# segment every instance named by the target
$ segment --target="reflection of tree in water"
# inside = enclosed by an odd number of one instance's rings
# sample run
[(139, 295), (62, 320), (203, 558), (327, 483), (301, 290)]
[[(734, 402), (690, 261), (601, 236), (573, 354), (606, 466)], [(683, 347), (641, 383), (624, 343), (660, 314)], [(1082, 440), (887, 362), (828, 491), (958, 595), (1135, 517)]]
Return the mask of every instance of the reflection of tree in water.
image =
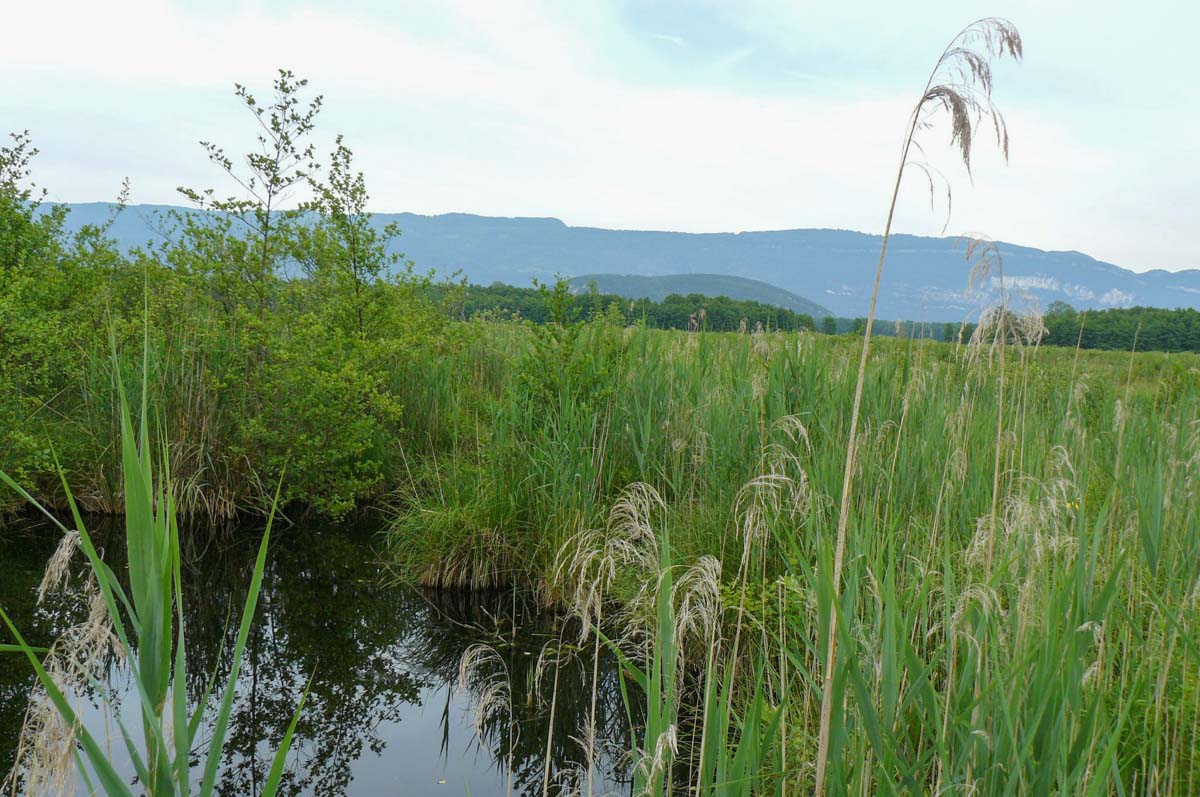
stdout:
[[(320, 532), (286, 527), (274, 537), (254, 628), (250, 634), (230, 726), (219, 790), (222, 795), (258, 794), (275, 751), (311, 675), (311, 690), (300, 721), (282, 794), (345, 795), (356, 763), (364, 754), (384, 752), (386, 723), (402, 722), (406, 708), (419, 702), (426, 688), (452, 688), (461, 656), (469, 645), (483, 641), (496, 648), (511, 671), (517, 728), (513, 735), (514, 791), (541, 795), (549, 725), (550, 677), (543, 680), (541, 695), (534, 692), (534, 670), (543, 646), (558, 644), (554, 618), (504, 593), (420, 593), (388, 585), (384, 568), (375, 561), (370, 536), (353, 531)], [(184, 597), (188, 644), (188, 691), (192, 702), (200, 700), (215, 669), (218, 695), (230, 666), (237, 625), (257, 551), (257, 534), (237, 534), (198, 543), (195, 535), (185, 545)], [(0, 603), (35, 642), (45, 643), (77, 619), (80, 608), (68, 598), (34, 609), (34, 591), (58, 536), (42, 526), (0, 546)], [(552, 783), (563, 773), (587, 765), (580, 743), (591, 703), (591, 649), (563, 658), (550, 752)], [(10, 768), (32, 678), (22, 660), (0, 656), (0, 768)], [(628, 730), (614, 662), (606, 651), (602, 663), (596, 735), (624, 751), (628, 746)], [(481, 742), (502, 777), (509, 758), (507, 716), (487, 716)], [(118, 558), (121, 535), (98, 530), (95, 535), (109, 557)], [(456, 709), (447, 704), (442, 737), (448, 741)], [(599, 776), (613, 773), (613, 759), (599, 756)], [(402, 759), (379, 763), (403, 773)], [(578, 629), (565, 629), (567, 648)]]
[[(294, 745), (299, 762), (284, 793), (345, 794), (352, 764), (368, 750), (377, 755), (383, 752), (380, 724), (403, 720), (404, 706), (417, 703), (426, 687), (454, 688), (462, 653), (473, 643), (491, 643), (508, 662), (518, 725), (514, 738), (514, 790), (541, 795), (549, 717), (549, 686), (543, 682), (543, 695), (534, 694), (534, 669), (543, 645), (554, 641), (554, 619), (508, 593), (418, 592), (387, 585), (383, 568), (372, 562), (367, 542), (348, 533), (316, 533), (287, 530), (278, 537), (260, 601), (260, 616), (248, 643), (241, 690), (231, 720), (231, 734), (221, 789), (227, 795), (257, 793), (310, 672), (315, 674)], [(212, 550), (203, 555), (203, 571), (188, 578), (189, 634), (197, 643), (188, 667), (199, 694), (221, 642), (195, 637), (198, 621), (226, 631), (225, 658), (233, 644), (234, 630), (225, 613), (242, 605), (255, 551), (252, 540), (219, 555), (225, 567), (217, 567)], [(583, 766), (587, 757), (577, 741), (590, 708), (591, 651), (565, 659), (560, 676), (551, 753), (551, 776)], [(597, 736), (627, 750), (628, 730), (614, 661), (606, 651), (602, 656)], [(487, 717), (483, 741), (501, 776), (509, 757), (507, 716)], [(448, 703), (443, 718), (443, 738), (448, 745), (453, 709)], [(601, 768), (613, 769), (611, 760), (601, 757)], [(401, 774), (403, 762), (392, 763)]]
[[(231, 718), (219, 790), (224, 795), (258, 794), (277, 748), (311, 675), (311, 688), (288, 763), (294, 765), (280, 794), (344, 794), (351, 778), (351, 766), (367, 750), (382, 753), (381, 723), (400, 720), (405, 706), (417, 702), (425, 682), (395, 650), (423, 608), (405, 592), (385, 585), (366, 538), (352, 533), (318, 533), (283, 528), (272, 548)], [(215, 669), (214, 706), (230, 669), (239, 613), (245, 601), (259, 541), (255, 534), (242, 534), (185, 543), (184, 607), (187, 626), (188, 692), (193, 705), (202, 698)], [(0, 603), (35, 644), (45, 644), (81, 617), (82, 606), (66, 597), (35, 607), (36, 587), (58, 539), (55, 528), (40, 525), (6, 533), (7, 543), (0, 548)], [(12, 767), (27, 699), (35, 680), (23, 658), (0, 656), (0, 777)], [(112, 523), (95, 523), (93, 537), (111, 562), (123, 558), (122, 539)], [(77, 584), (83, 575), (83, 562), (78, 562)]]
[[(323, 533), (284, 528), (272, 548), (254, 627), (249, 637), (232, 718), (219, 792), (226, 795), (258, 794), (271, 761), (311, 675), (310, 693), (298, 726), (292, 761), (297, 763), (280, 793), (344, 794), (351, 779), (351, 766), (368, 750), (377, 755), (385, 748), (379, 725), (401, 720), (405, 706), (417, 703), (425, 683), (396, 652), (397, 642), (405, 638), (419, 618), (416, 604), (402, 591), (385, 585), (366, 540), (354, 533)], [(221, 651), (220, 674), (228, 672), (237, 627), (229, 618), (243, 605), (256, 551), (254, 539), (241, 539), (218, 551), (193, 552), (197, 560), (184, 580), (188, 613), (190, 691), (198, 699)]]

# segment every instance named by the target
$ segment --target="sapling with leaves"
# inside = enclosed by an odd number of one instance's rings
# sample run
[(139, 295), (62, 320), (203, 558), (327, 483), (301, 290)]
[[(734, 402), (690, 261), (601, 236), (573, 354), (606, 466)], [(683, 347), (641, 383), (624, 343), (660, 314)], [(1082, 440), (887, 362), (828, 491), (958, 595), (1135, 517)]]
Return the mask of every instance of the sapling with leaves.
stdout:
[[(215, 212), (224, 232), (231, 232), (235, 222), (245, 228), (243, 237), (251, 244), (242, 251), (238, 262), (228, 265), (249, 291), (257, 314), (262, 318), (270, 299), (270, 289), (288, 252), (292, 228), (302, 212), (298, 205), (288, 206), (320, 169), (311, 137), (323, 100), (320, 95), (308, 100), (302, 96), (309, 81), (281, 68), (273, 85), (273, 96), (269, 102), (260, 102), (243, 84), (236, 84), (235, 93), (257, 123), (256, 146), (236, 160), (224, 148), (210, 141), (200, 141), (207, 156), (241, 191), (240, 195), (219, 196), (216, 189), (177, 188), (178, 192), (202, 209)], [(203, 223), (190, 216), (184, 216), (184, 228)]]
[(308, 178), (314, 197), (308, 207), (319, 216), (314, 224), (297, 229), (296, 255), (320, 302), (337, 313), (345, 325), (364, 340), (378, 331), (388, 294), (382, 281), (391, 273), (398, 272), (410, 277), (413, 266), (403, 255), (389, 251), (390, 243), (400, 236), (400, 227), (392, 221), (380, 228), (373, 223), (373, 215), (367, 208), (370, 198), (363, 173), (354, 169), (353, 154), (339, 134), (324, 180)]
[(67, 214), (67, 208), (62, 205), (42, 205), (48, 191), (33, 182), (31, 163), (39, 153), (28, 130), (8, 134), (12, 144), (0, 146), (0, 273), (6, 282), (15, 278), (14, 273), (46, 251), (56, 246)]
[(32, 138), (29, 129), (8, 134), (13, 144), (0, 147), (0, 197), (30, 205), (35, 211), (47, 194), (47, 190), (38, 186), (31, 181), (32, 171), (30, 164), (40, 151), (32, 144)]

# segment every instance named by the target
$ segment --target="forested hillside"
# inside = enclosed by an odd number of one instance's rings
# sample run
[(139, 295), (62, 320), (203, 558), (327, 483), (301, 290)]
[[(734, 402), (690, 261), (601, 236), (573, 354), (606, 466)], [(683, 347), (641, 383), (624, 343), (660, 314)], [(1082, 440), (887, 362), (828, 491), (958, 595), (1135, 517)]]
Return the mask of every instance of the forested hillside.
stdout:
[[(506, 218), (462, 214), (375, 213), (369, 221), (377, 229), (396, 224), (405, 234), (389, 243), (389, 254), (403, 253), (422, 266), (446, 275), (458, 272), (474, 283), (528, 285), (533, 277), (546, 282), (561, 273), (569, 278), (600, 274), (654, 276), (688, 274), (729, 275), (765, 282), (819, 304), (834, 315), (850, 318), (866, 314), (881, 237), (851, 230), (813, 229), (703, 233), (605, 229), (572, 226), (553, 218)], [(998, 245), (1010, 284), (1037, 298), (1044, 307), (1057, 300), (1092, 309), (1135, 305), (1200, 307), (1200, 270), (1134, 272), (1075, 251), (1046, 251), (1002, 241)], [(996, 287), (991, 281), (968, 292), (970, 263), (966, 260), (964, 242), (956, 236), (941, 238), (893, 234), (877, 312), (883, 317), (956, 323), (996, 300)], [(112, 234), (122, 248), (161, 239), (165, 219), (171, 212), (204, 215), (196, 209), (133, 205), (112, 225)], [(113, 209), (106, 203), (72, 205), (67, 228), (74, 231), (86, 223), (103, 224)]]

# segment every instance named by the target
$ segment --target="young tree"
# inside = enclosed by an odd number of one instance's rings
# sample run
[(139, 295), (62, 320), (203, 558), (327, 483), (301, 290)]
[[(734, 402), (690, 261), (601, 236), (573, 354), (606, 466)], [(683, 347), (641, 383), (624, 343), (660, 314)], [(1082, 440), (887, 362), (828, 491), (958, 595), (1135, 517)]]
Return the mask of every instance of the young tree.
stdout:
[(298, 230), (296, 256), (326, 306), (342, 315), (360, 339), (366, 339), (380, 319), (387, 295), (383, 279), (394, 269), (401, 268), (406, 276), (413, 266), (400, 254), (388, 252), (389, 244), (401, 234), (396, 222), (387, 223), (381, 230), (374, 225), (367, 207), (369, 198), (363, 173), (354, 169), (353, 154), (339, 134), (325, 182), (310, 179), (315, 198), (309, 207), (319, 213), (320, 219), (316, 225)]
[[(229, 295), (222, 300), (236, 308), (240, 291), (246, 289), (260, 320), (270, 302), (272, 285), (290, 248), (288, 242), (295, 221), (302, 211), (298, 207), (284, 208), (298, 189), (306, 187), (319, 168), (310, 138), (323, 101), (320, 95), (307, 101), (301, 96), (309, 81), (297, 78), (291, 71), (281, 69), (273, 85), (273, 96), (269, 103), (261, 103), (243, 84), (235, 84), (235, 93), (257, 122), (256, 149), (248, 151), (237, 162), (221, 147), (209, 141), (200, 141), (210, 161), (218, 166), (241, 190), (241, 195), (218, 196), (214, 188), (199, 190), (182, 186), (176, 190), (203, 210), (216, 211), (215, 229), (190, 216), (184, 216), (184, 236), (201, 249), (223, 256), (208, 265)], [(230, 241), (235, 223), (244, 227), (242, 241)], [(203, 260), (195, 265), (205, 268)]]
[(46, 192), (32, 181), (31, 163), (38, 153), (28, 130), (8, 135), (13, 144), (0, 147), (0, 270), (6, 283), (28, 264), (41, 259), (57, 249), (67, 211), (62, 205), (43, 208), (43, 202)]

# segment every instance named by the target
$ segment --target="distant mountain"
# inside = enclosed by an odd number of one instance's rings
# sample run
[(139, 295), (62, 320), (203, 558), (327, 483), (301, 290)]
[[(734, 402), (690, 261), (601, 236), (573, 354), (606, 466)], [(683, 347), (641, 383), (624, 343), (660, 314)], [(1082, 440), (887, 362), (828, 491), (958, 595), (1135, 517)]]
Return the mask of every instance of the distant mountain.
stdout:
[[(879, 236), (849, 231), (818, 229), (706, 234), (616, 230), (569, 226), (554, 218), (504, 218), (457, 214), (430, 216), (402, 213), (375, 215), (377, 225), (395, 221), (404, 231), (396, 246), (423, 269), (434, 268), (443, 274), (459, 271), (475, 283), (503, 282), (526, 287), (531, 279), (606, 274), (653, 276), (688, 274), (717, 274), (758, 280), (816, 301), (840, 317), (866, 315), (880, 242)], [(1059, 299), (1082, 309), (1138, 305), (1200, 308), (1200, 270), (1133, 272), (1077, 252), (1051, 252), (1000, 242), (1007, 281), (1038, 298), (1044, 306)], [(960, 320), (989, 301), (986, 292), (967, 295), (969, 267), (958, 239), (894, 235), (890, 243), (878, 311), (881, 318), (943, 321)], [(115, 221), (111, 232), (127, 247), (160, 236), (162, 214), (170, 208), (159, 206), (132, 206)], [(71, 226), (106, 220), (112, 207), (103, 203), (72, 205)]]
[(670, 294), (688, 295), (723, 296), (733, 299), (754, 301), (808, 315), (816, 319), (831, 315), (828, 309), (798, 295), (761, 281), (742, 277), (713, 274), (682, 274), (658, 276), (646, 276), (623, 274), (593, 274), (572, 278), (570, 282), (572, 289), (578, 291), (586, 290), (590, 282), (595, 282), (600, 293), (606, 293), (633, 299), (645, 298), (660, 302)]

